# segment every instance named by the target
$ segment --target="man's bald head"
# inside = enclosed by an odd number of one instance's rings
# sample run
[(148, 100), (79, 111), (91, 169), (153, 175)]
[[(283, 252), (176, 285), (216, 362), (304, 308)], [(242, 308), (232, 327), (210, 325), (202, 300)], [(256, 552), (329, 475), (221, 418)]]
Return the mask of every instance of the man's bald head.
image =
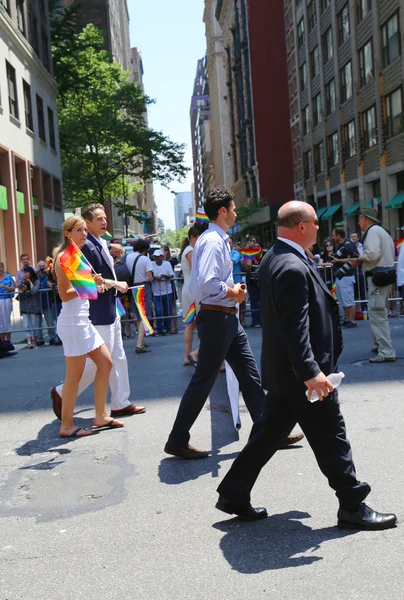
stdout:
[(279, 210), (277, 219), (278, 227), (283, 227), (291, 229), (295, 227), (301, 222), (315, 218), (315, 211), (308, 203), (295, 200), (285, 203)]

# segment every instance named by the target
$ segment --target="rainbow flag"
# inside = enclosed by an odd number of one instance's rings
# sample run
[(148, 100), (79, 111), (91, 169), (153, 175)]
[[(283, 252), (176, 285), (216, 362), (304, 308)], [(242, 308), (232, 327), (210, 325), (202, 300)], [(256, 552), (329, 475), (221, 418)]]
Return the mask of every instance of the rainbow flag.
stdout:
[(153, 334), (154, 330), (150, 324), (147, 318), (145, 306), (144, 289), (144, 285), (133, 288), (132, 293), (142, 322), (144, 327), (146, 336)]
[(400, 239), (395, 241), (394, 243), (395, 243), (396, 248), (401, 249), (401, 245), (402, 246), (404, 242), (404, 238), (400, 238)]
[(81, 299), (96, 300), (98, 296), (97, 286), (92, 276), (91, 266), (87, 260), (76, 245), (72, 242), (60, 257), (60, 263), (69, 281)]
[(193, 302), (190, 306), (190, 307), (184, 318), (181, 321), (187, 325), (191, 323), (196, 317), (196, 309), (195, 302)]
[(336, 283), (334, 283), (331, 289), (331, 293), (333, 297), (336, 301), (338, 300), (337, 295), (337, 288)]
[(126, 311), (119, 297), (117, 297), (116, 300), (116, 308), (118, 316), (122, 318), (126, 313)]
[(263, 250), (260, 247), (256, 248), (248, 248), (240, 249), (240, 251), (241, 255), (244, 260), (251, 260), (261, 255), (262, 251)]
[(209, 223), (210, 221), (206, 214), (202, 210), (198, 210), (196, 213), (196, 218), (194, 219), (198, 222)]

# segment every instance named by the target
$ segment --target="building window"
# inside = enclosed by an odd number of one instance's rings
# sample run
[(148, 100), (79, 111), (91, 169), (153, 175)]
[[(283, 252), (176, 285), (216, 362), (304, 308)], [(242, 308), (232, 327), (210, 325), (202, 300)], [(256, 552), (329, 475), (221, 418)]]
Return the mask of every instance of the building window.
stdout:
[(51, 108), (49, 106), (48, 109), (48, 119), (49, 139), (50, 147), (55, 150), (56, 150), (55, 130), (54, 121), (54, 114)]
[(315, 0), (312, 0), (308, 6), (307, 8), (308, 14), (308, 20), (309, 32), (311, 32), (315, 27), (317, 23), (316, 11), (316, 7)]
[(44, 112), (43, 101), (41, 97), (37, 94), (36, 95), (37, 112), (38, 122), (38, 130), (40, 139), (46, 142), (45, 123)]
[(333, 78), (326, 86), (326, 101), (327, 115), (329, 115), (335, 111), (336, 109), (336, 102), (335, 85), (335, 81)]
[(321, 12), (322, 14), (331, 3), (331, 0), (321, 0)]
[(363, 115), (364, 142), (365, 149), (371, 148), (376, 145), (377, 141), (376, 115), (376, 110), (375, 106), (374, 106), (364, 112)]
[(0, 0), (0, 6), (1, 4), (10, 15), (10, 5), (9, 0)]
[(309, 127), (309, 107), (308, 105), (303, 109), (302, 114), (302, 128), (303, 136), (304, 136), (308, 133)]
[(313, 118), (314, 126), (315, 126), (322, 122), (322, 109), (321, 98), (321, 94), (318, 94), (314, 97), (313, 102)]
[(17, 0), (16, 4), (17, 18), (17, 22), (18, 28), (23, 35), (26, 36), (25, 20), (24, 13), (24, 0)]
[(344, 126), (345, 142), (346, 157), (349, 158), (353, 157), (356, 153), (355, 136), (355, 124), (353, 120)]
[(387, 134), (389, 138), (403, 131), (404, 129), (403, 100), (402, 89), (403, 88), (399, 88), (392, 93), (386, 97), (386, 105), (387, 127)]
[(382, 42), (383, 64), (384, 68), (392, 62), (400, 56), (400, 36), (398, 18), (398, 13), (396, 13), (382, 26)]
[(301, 19), (297, 26), (298, 44), (298, 49), (300, 49), (303, 47), (304, 43), (304, 34), (305, 30), (304, 25), (304, 19)]
[(357, 4), (358, 22), (362, 21), (369, 12), (370, 12), (371, 8), (371, 0), (357, 0)]
[(339, 153), (338, 138), (338, 134), (334, 132), (329, 138), (330, 161), (330, 166), (336, 166), (339, 162)]
[(341, 45), (349, 38), (350, 34), (349, 11), (348, 2), (338, 14), (339, 38), (339, 44)]
[(315, 160), (315, 168), (317, 173), (320, 173), (325, 170), (324, 150), (324, 146), (323, 142), (318, 143), (314, 148)]
[(38, 22), (34, 10), (32, 3), (29, 3), (28, 11), (29, 29), (29, 41), (35, 52), (38, 54), (39, 49), (38, 28)]
[(333, 28), (329, 27), (323, 37), (323, 50), (324, 64), (326, 64), (333, 56), (333, 50), (332, 33), (332, 29)]
[(311, 177), (313, 164), (312, 163), (312, 152), (313, 151), (309, 150), (303, 155), (303, 159), (304, 177), (305, 179), (309, 179)]
[(16, 81), (16, 75), (15, 70), (6, 60), (6, 67), (8, 87), (9, 104), (9, 108), (10, 114), (14, 116), (17, 119), (19, 119), (18, 101)]
[(305, 90), (307, 86), (308, 81), (307, 74), (307, 64), (305, 61), (302, 66), (300, 68), (300, 81), (301, 91)]
[(311, 65), (311, 74), (312, 78), (316, 77), (319, 73), (319, 53), (318, 46), (316, 46), (313, 50), (310, 55)]
[(360, 66), (360, 83), (362, 88), (367, 83), (373, 78), (373, 59), (372, 42), (370, 41), (361, 48), (359, 52)]
[(45, 67), (49, 72), (50, 65), (49, 58), (49, 39), (45, 28), (41, 26), (41, 34), (42, 56), (42, 60)]
[(352, 97), (352, 64), (350, 60), (341, 70), (341, 101), (342, 103)]
[(23, 93), (24, 97), (25, 119), (26, 127), (32, 131), (34, 131), (33, 118), (32, 103), (31, 92), (31, 88), (29, 84), (23, 79)]

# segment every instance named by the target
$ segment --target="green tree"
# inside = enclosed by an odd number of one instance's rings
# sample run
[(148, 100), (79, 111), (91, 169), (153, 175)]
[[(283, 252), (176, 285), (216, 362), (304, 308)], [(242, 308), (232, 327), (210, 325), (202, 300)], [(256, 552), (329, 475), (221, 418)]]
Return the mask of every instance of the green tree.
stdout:
[(52, 48), (55, 78), (59, 88), (58, 105), (60, 141), (64, 189), (67, 206), (73, 207), (111, 200), (121, 214), (126, 211), (128, 215), (141, 219), (140, 210), (117, 200), (123, 196), (130, 197), (142, 184), (132, 182), (157, 181), (165, 185), (176, 179), (181, 180), (188, 170), (184, 165), (184, 145), (174, 143), (161, 132), (155, 131), (148, 127), (145, 118), (147, 106), (151, 101), (129, 77), (118, 64), (114, 63), (110, 54), (102, 49), (103, 37), (100, 31), (90, 24), (79, 32), (77, 22), (77, 5), (62, 10), (51, 0), (50, 5), (52, 20)]
[(160, 242), (167, 245), (171, 248), (180, 248), (183, 240), (186, 238), (189, 228), (189, 226), (185, 226), (180, 230), (173, 230), (167, 229), (165, 233), (160, 237)]

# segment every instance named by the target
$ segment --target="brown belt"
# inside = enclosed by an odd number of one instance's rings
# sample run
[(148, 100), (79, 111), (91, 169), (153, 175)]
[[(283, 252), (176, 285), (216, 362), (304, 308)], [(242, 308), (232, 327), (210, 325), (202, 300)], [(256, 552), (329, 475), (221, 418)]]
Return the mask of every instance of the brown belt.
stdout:
[(211, 310), (216, 311), (233, 314), (236, 315), (237, 313), (237, 308), (235, 307), (229, 307), (218, 305), (205, 304), (201, 304), (201, 309), (204, 310)]

